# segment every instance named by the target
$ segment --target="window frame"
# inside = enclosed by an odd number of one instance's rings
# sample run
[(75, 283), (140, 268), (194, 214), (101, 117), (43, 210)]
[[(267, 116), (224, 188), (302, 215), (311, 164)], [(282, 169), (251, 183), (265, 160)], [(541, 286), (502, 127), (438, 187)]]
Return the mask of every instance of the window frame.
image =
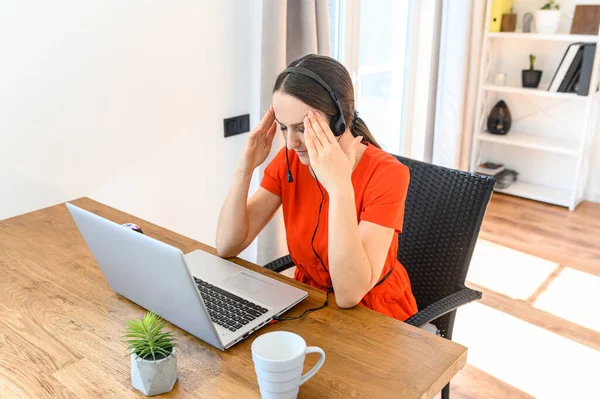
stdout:
[(340, 61), (349, 72), (354, 86), (356, 108), (360, 109), (360, 100), (362, 96), (362, 90), (361, 83), (363, 78), (370, 75), (388, 72), (395, 76), (401, 76), (400, 80), (396, 79), (395, 88), (401, 87), (400, 94), (392, 99), (392, 103), (398, 107), (399, 116), (392, 128), (396, 131), (399, 137), (393, 148), (387, 148), (391, 152), (406, 156), (409, 149), (410, 139), (406, 134), (411, 122), (406, 120), (407, 111), (406, 102), (411, 87), (410, 83), (409, 74), (413, 69), (409, 67), (415, 63), (410, 44), (410, 36), (413, 30), (411, 22), (414, 14), (413, 0), (408, 0), (408, 26), (405, 33), (398, 29), (393, 32), (400, 38), (406, 40), (405, 47), (405, 56), (401, 63), (397, 59), (390, 63), (378, 65), (359, 66), (360, 30), (360, 14), (361, 0), (333, 0), (335, 9), (338, 13), (337, 18), (333, 18), (335, 25), (334, 29), (335, 53), (331, 55)]

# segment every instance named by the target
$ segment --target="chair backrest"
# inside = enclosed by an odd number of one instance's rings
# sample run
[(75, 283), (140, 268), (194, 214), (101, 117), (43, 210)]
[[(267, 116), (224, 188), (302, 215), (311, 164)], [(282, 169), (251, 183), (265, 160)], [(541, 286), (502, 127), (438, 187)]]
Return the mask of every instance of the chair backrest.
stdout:
[[(413, 292), (420, 310), (437, 301), (463, 288), (466, 276), (485, 211), (494, 186), (493, 177), (467, 173), (401, 157), (394, 156), (402, 163), (410, 168), (410, 182), (405, 207), (403, 230), (399, 237), (398, 258), (406, 269), (410, 279)], [(447, 315), (434, 323), (442, 333), (447, 327), (448, 320)]]

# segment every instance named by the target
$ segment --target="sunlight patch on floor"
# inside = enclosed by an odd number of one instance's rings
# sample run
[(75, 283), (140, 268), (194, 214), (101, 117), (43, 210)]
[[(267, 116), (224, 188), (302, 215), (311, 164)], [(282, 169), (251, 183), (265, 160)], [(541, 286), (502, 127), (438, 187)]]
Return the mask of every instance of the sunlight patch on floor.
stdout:
[(558, 266), (558, 264), (496, 244), (480, 239), (477, 243), (470, 266), (466, 282), (472, 282), (493, 291), (503, 294), (512, 298), (525, 300), (535, 293), (538, 288)]
[[(548, 286), (546, 289), (533, 304), (537, 308), (553, 314), (567, 320), (590, 329), (600, 332), (600, 277), (591, 275), (587, 273), (569, 268), (565, 268)], [(600, 365), (598, 365), (598, 377), (600, 377)]]
[(600, 374), (600, 352), (499, 311), (479, 303), (473, 303), (460, 308), (457, 314), (453, 340), (468, 347), (468, 363), (534, 397), (547, 398), (594, 397), (597, 393)]

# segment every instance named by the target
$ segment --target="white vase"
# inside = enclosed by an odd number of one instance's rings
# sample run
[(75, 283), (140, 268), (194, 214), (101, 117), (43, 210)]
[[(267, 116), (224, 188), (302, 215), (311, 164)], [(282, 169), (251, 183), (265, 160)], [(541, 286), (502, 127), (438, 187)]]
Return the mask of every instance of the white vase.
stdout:
[(142, 359), (131, 353), (131, 379), (133, 387), (147, 396), (151, 396), (168, 392), (172, 390), (177, 378), (177, 360), (175, 352), (175, 347), (172, 352), (167, 358), (154, 361)]
[(536, 32), (542, 34), (553, 34), (557, 32), (559, 27), (561, 15), (561, 10), (536, 10)]

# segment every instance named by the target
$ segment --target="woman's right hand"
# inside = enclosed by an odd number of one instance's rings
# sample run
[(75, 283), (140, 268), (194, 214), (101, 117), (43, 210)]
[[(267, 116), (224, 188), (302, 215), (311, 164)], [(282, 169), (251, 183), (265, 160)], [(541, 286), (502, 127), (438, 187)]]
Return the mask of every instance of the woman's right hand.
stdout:
[(250, 174), (265, 161), (269, 154), (271, 149), (273, 140), (277, 129), (273, 107), (271, 106), (257, 126), (250, 132), (241, 156), (238, 167), (241, 172)]

